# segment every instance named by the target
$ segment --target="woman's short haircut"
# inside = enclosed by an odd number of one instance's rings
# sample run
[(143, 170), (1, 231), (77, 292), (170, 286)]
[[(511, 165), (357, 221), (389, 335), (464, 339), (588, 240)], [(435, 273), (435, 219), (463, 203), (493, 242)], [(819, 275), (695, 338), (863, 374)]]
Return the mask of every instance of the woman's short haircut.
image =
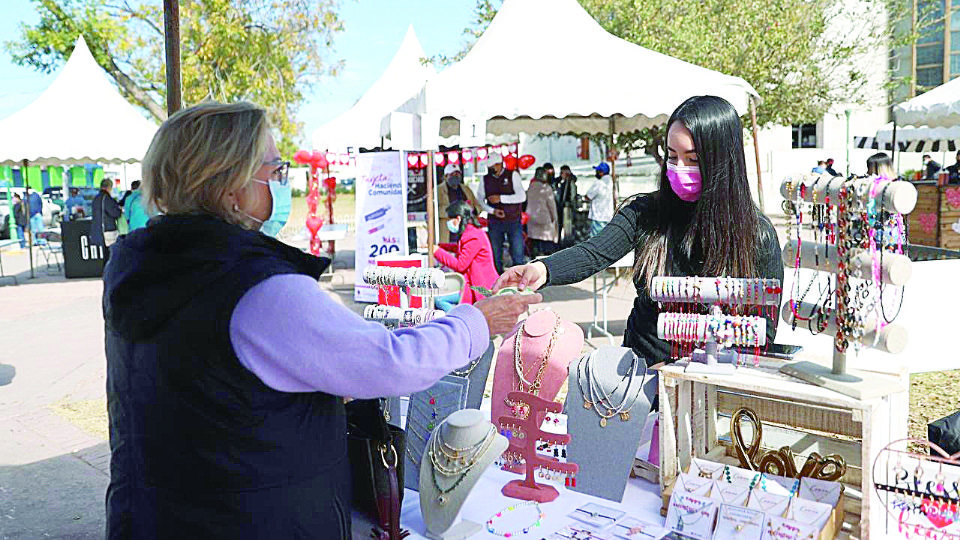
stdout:
[(104, 190), (109, 191), (112, 189), (113, 185), (113, 181), (107, 178), (103, 178), (100, 182), (99, 186), (100, 190)]
[(225, 104), (214, 102), (205, 102), (176, 112), (162, 124), (153, 138), (142, 163), (142, 191), (148, 205), (166, 214), (214, 214), (230, 222), (241, 224), (237, 213), (225, 205), (225, 194), (245, 189), (255, 173), (262, 165), (262, 160), (267, 150), (269, 128), (265, 110), (248, 102)]

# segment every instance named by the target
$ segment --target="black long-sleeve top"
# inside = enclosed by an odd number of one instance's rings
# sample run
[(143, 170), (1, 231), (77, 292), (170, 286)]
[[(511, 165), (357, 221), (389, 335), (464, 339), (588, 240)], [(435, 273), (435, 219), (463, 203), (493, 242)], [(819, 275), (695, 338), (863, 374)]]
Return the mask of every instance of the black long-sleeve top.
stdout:
[[(656, 230), (657, 209), (652, 195), (642, 195), (619, 210), (609, 224), (596, 237), (542, 259), (548, 271), (547, 285), (562, 285), (579, 282), (608, 267), (637, 248), (642, 239), (647, 238)], [(671, 344), (658, 338), (656, 329), (660, 306), (649, 297), (645, 277), (638, 274), (634, 276), (637, 297), (628, 319), (623, 346), (632, 348), (637, 355), (646, 359), (648, 365), (670, 360)], [(774, 227), (767, 217), (760, 214), (760, 227), (756, 259), (757, 277), (778, 279), (782, 284), (784, 275), (780, 244)], [(703, 257), (693, 254), (690, 258), (677, 246), (671, 246), (673, 267), (669, 273), (673, 276), (702, 276)], [(767, 315), (767, 343), (773, 343), (776, 334), (778, 310), (772, 316)]]

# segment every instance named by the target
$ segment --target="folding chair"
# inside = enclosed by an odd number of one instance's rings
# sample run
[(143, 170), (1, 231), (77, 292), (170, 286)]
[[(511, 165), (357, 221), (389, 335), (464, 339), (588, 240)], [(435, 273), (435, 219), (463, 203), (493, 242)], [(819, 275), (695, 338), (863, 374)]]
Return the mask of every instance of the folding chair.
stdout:
[[(62, 271), (62, 237), (60, 232), (53, 230), (47, 230), (36, 234), (38, 251), (35, 257), (36, 266), (40, 266), (38, 260), (42, 255), (46, 268), (47, 275), (53, 275)], [(56, 264), (56, 271), (51, 271), (52, 264)]]

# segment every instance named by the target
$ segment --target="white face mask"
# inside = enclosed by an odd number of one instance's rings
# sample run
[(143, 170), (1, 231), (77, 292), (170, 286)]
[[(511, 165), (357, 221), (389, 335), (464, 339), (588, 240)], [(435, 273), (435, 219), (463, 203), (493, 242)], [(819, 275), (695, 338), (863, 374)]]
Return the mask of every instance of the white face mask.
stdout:
[(450, 233), (455, 234), (460, 232), (460, 228), (458, 223), (451, 219), (452, 220), (447, 220), (446, 225)]

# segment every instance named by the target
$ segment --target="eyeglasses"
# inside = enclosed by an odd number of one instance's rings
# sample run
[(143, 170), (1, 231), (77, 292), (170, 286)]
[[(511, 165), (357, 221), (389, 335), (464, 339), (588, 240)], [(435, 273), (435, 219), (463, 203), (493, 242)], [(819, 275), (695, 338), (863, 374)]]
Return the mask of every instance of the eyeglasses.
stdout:
[(290, 162), (279, 159), (268, 161), (263, 163), (263, 165), (275, 166), (270, 175), (269, 180), (277, 182), (281, 185), (286, 186), (289, 181), (289, 174)]

